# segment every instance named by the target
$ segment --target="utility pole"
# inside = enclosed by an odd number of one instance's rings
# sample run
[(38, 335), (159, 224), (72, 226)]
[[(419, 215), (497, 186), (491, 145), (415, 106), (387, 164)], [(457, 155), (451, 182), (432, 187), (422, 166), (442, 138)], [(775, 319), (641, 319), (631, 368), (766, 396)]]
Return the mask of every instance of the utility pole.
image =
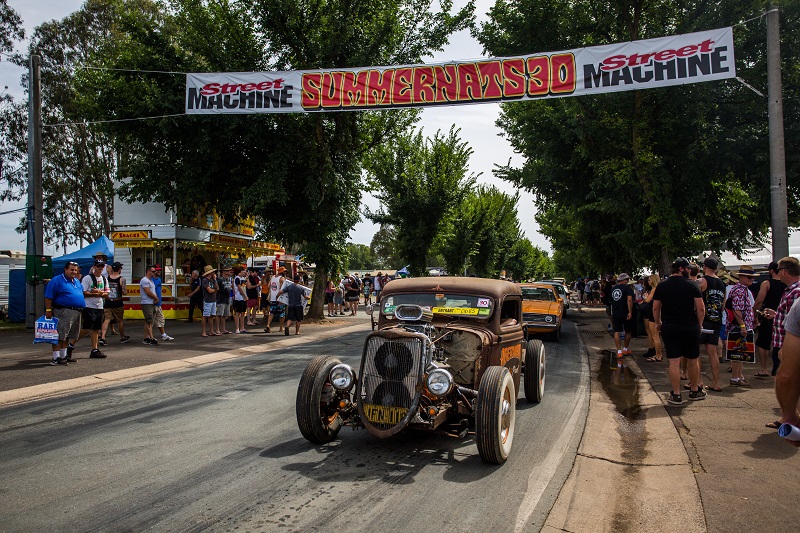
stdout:
[[(43, 212), (41, 125), (41, 86), (40, 57), (33, 54), (30, 59), (29, 80), (28, 154), (28, 202), (26, 215), (27, 225), (27, 243), (26, 254), (30, 257), (43, 255)], [(26, 327), (33, 328), (36, 320), (44, 312), (44, 287), (39, 280), (26, 284)]]
[(784, 133), (784, 123), (782, 103), (779, 10), (776, 3), (770, 1), (766, 15), (767, 35), (768, 100), (770, 159), (770, 184), (773, 260), (778, 260), (789, 255), (787, 196), (785, 160)]

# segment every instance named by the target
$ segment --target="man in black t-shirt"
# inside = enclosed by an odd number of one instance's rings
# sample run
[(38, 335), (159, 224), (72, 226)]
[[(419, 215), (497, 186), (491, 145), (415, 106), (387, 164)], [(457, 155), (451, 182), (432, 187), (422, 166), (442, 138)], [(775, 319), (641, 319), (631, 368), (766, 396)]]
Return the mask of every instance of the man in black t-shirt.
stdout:
[(690, 266), (687, 259), (680, 257), (671, 264), (672, 274), (655, 288), (653, 300), (653, 312), (657, 329), (661, 332), (666, 355), (669, 361), (669, 375), (672, 391), (667, 401), (672, 404), (682, 404), (680, 381), (680, 362), (682, 356), (687, 359), (687, 368), (691, 390), (689, 396), (689, 400), (703, 400), (707, 394), (699, 386), (699, 353), (700, 331), (705, 314), (705, 307), (699, 287), (688, 279)]
[[(612, 326), (614, 334), (614, 339), (617, 350), (617, 357), (621, 358), (625, 355), (630, 355), (629, 345), (632, 337), (632, 319), (634, 291), (629, 285), (629, 274), (623, 273), (617, 277), (617, 284), (612, 287), (609, 296), (609, 300), (611, 311)], [(621, 332), (626, 331), (623, 348), (621, 340)]]
[[(722, 324), (723, 304), (724, 306), (726, 288), (724, 282), (715, 275), (718, 267), (718, 261), (712, 257), (707, 257), (703, 263), (703, 278), (698, 280), (698, 286), (701, 291), (706, 311), (703, 323), (703, 329), (712, 333), (702, 333), (700, 343), (704, 345), (708, 356), (712, 377), (712, 384), (705, 389), (720, 392), (721, 388), (719, 382), (719, 364), (718, 345)], [(700, 383), (701, 387), (703, 383), (701, 371)]]

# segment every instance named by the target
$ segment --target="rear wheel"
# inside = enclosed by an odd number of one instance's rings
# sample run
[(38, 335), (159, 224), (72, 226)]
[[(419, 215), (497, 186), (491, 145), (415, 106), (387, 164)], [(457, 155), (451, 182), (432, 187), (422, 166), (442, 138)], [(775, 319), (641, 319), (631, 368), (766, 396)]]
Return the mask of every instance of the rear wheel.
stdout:
[(307, 366), (302, 375), (298, 388), (296, 402), (296, 413), (298, 425), (302, 435), (311, 442), (317, 444), (322, 444), (330, 442), (335, 439), (341, 426), (335, 392), (329, 380), (329, 374), (332, 367), (342, 362), (337, 358), (330, 356), (320, 356), (313, 359)]
[(476, 420), (476, 441), (480, 457), (484, 462), (494, 464), (502, 464), (507, 460), (512, 447), (515, 424), (515, 415), (516, 393), (512, 376), (506, 367), (492, 366), (487, 369), (480, 382), (478, 391), (475, 414)]
[(543, 397), (545, 384), (545, 349), (543, 343), (537, 339), (528, 341), (525, 354), (524, 387), (526, 399), (530, 403), (540, 403)]

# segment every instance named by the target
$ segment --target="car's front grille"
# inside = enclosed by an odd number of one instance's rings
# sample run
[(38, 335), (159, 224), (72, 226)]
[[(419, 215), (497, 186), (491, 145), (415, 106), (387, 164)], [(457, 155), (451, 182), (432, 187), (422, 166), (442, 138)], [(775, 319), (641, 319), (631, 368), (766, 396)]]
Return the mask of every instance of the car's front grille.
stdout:
[(542, 322), (546, 323), (546, 317), (549, 315), (537, 313), (523, 313), (523, 322)]
[(416, 408), (418, 397), (417, 385), (422, 374), (422, 358), (424, 350), (424, 339), (420, 334), (385, 337), (379, 334), (368, 337), (362, 359), (361, 374), (359, 378), (359, 401), (364, 424), (380, 431), (388, 431), (396, 428), (409, 412)]

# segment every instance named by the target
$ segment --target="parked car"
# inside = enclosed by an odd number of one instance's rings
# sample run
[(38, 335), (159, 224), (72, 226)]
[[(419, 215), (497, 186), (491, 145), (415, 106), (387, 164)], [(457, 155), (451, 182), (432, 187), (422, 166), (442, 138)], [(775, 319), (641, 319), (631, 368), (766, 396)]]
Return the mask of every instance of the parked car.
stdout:
[(556, 341), (560, 340), (564, 307), (563, 300), (557, 291), (557, 287), (550, 283), (543, 282), (520, 284), (523, 300), (523, 319), (529, 335), (545, 335), (550, 339)]
[(567, 316), (567, 312), (570, 308), (570, 292), (568, 288), (561, 281), (553, 280), (543, 280), (539, 283), (546, 283), (552, 285), (555, 289), (563, 301), (563, 316)]
[(476, 278), (442, 277), (401, 279), (387, 285), (370, 313), (374, 330), (366, 336), (358, 371), (333, 356), (319, 356), (311, 361), (301, 377), (296, 400), (297, 421), (302, 435), (315, 445), (331, 442), (343, 426), (366, 428), (372, 435), (382, 438), (390, 437), (406, 429), (433, 431), (460, 438), (474, 432), (480, 457), (487, 463), (501, 464), (509, 457), (513, 443), (517, 391), (523, 386), (527, 401), (538, 404), (543, 398), (545, 382), (545, 348), (541, 341), (527, 338), (522, 319), (522, 294), (518, 285), (505, 281)]

